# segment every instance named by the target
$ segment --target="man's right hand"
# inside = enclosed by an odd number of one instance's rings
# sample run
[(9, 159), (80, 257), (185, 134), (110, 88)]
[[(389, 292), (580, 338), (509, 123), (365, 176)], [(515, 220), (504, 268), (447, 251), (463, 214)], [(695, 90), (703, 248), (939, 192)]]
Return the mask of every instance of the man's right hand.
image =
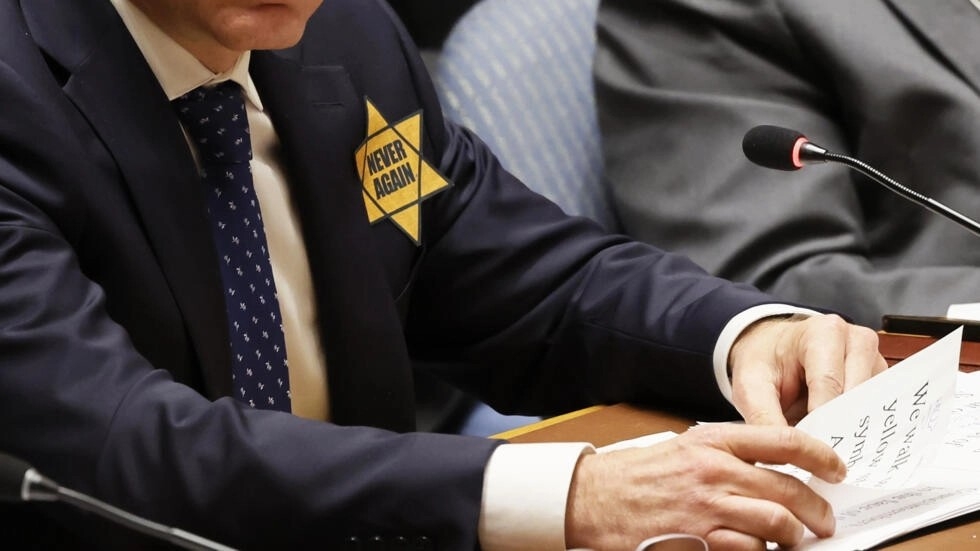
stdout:
[(768, 540), (789, 546), (801, 542), (805, 526), (821, 538), (832, 535), (836, 524), (830, 505), (798, 479), (754, 464), (794, 464), (829, 482), (840, 482), (846, 475), (846, 466), (829, 446), (791, 427), (732, 425), (697, 426), (669, 441), (654, 446), (583, 456), (576, 469), (570, 492), (566, 517), (566, 545), (570, 548), (631, 551), (644, 539), (661, 534), (686, 533), (703, 537), (713, 549), (762, 550)]

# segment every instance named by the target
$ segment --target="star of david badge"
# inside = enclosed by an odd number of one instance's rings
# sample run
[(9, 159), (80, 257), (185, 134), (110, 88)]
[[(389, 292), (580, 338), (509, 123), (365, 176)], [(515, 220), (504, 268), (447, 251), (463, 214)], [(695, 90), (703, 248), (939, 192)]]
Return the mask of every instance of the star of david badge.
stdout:
[(370, 100), (366, 98), (367, 124), (367, 137), (355, 152), (355, 161), (362, 187), (362, 193), (368, 218), (371, 224), (388, 219), (406, 234), (416, 245), (420, 244), (421, 229), (420, 204), (428, 198), (450, 187), (451, 183), (424, 159), (420, 153), (422, 141), (422, 111), (417, 112), (394, 124), (389, 123)]

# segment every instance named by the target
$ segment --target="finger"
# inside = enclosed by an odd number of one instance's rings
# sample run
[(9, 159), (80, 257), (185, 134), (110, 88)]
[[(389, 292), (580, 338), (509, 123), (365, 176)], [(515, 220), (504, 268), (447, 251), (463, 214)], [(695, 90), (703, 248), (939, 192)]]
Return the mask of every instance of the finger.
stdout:
[(876, 373), (877, 369), (885, 362), (878, 349), (878, 338), (876, 333), (870, 329), (851, 325), (848, 332), (847, 346), (844, 364), (845, 373), (844, 382), (844, 388), (845, 392), (864, 382)]
[(804, 530), (804, 525), (793, 513), (781, 505), (767, 500), (735, 495), (731, 495), (722, 499), (724, 512), (728, 514), (718, 519), (722, 526), (732, 531), (744, 534), (763, 541), (770, 541), (790, 547), (802, 541)]
[[(778, 504), (786, 509), (800, 522), (819, 535), (832, 535), (835, 523), (831, 505), (799, 479), (787, 474), (763, 467), (746, 465), (745, 468), (752, 471), (741, 476), (742, 486), (737, 495), (759, 499)], [(788, 542), (777, 538), (776, 534), (755, 534), (782, 543)], [(780, 537), (792, 539), (796, 535), (786, 532)]]
[(849, 334), (849, 325), (837, 315), (827, 315), (809, 319), (801, 325), (798, 337), (797, 349), (802, 351), (801, 357), (808, 391), (808, 411), (811, 411), (841, 394), (844, 390), (846, 347)]
[(754, 425), (768, 425), (783, 426), (787, 425), (787, 421), (783, 414), (783, 409), (780, 399), (781, 393), (773, 369), (763, 365), (742, 366), (733, 376), (733, 401), (737, 409), (747, 423)]
[(879, 353), (879, 356), (873, 369), (873, 376), (885, 371), (889, 368), (888, 364), (884, 357)]
[(773, 464), (793, 464), (828, 482), (840, 482), (846, 477), (846, 466), (830, 446), (792, 427), (774, 427), (726, 424), (727, 425), (703, 425), (690, 429), (687, 434), (716, 448), (727, 452), (745, 461), (753, 463), (758, 462)]
[(790, 426), (795, 426), (807, 415), (806, 404), (806, 397), (805, 395), (784, 410), (784, 415)]
[(758, 551), (766, 549), (766, 541), (734, 530), (722, 528), (709, 533), (705, 539), (708, 543), (710, 549), (717, 549), (741, 551)]
[(874, 349), (877, 356), (874, 361), (874, 366), (871, 370), (871, 375), (872, 377), (884, 371), (888, 371), (888, 363), (885, 358), (881, 353), (881, 343), (878, 337), (878, 333), (874, 333)]
[(829, 480), (841, 481), (846, 473), (845, 465), (830, 447), (798, 430), (787, 427), (764, 427), (741, 425), (714, 425), (694, 428), (687, 432), (694, 438), (702, 440), (706, 443), (745, 461), (728, 465), (723, 491), (730, 494), (719, 501), (717, 510), (720, 525), (753, 536), (787, 545), (797, 544), (802, 537), (804, 525), (819, 536), (833, 535), (835, 523), (831, 506), (803, 482), (789, 475), (757, 466), (751, 463), (760, 462), (777, 464), (791, 463)]
[[(724, 526), (744, 531), (749, 528), (761, 530), (749, 532), (751, 535), (782, 543), (796, 543), (795, 539), (802, 538), (802, 526), (807, 526), (817, 535), (830, 535), (834, 532), (835, 521), (831, 505), (802, 481), (790, 475), (767, 468), (747, 463), (737, 463), (728, 467), (727, 478), (721, 489), (733, 496), (755, 499), (759, 518), (765, 513), (764, 519), (750, 517), (749, 525), (734, 521), (722, 522)], [(731, 514), (733, 505), (729, 501), (720, 508), (727, 514)], [(742, 515), (741, 509), (734, 509), (736, 515)], [(766, 509), (767, 504), (776, 507)], [(789, 513), (788, 519), (784, 513)]]

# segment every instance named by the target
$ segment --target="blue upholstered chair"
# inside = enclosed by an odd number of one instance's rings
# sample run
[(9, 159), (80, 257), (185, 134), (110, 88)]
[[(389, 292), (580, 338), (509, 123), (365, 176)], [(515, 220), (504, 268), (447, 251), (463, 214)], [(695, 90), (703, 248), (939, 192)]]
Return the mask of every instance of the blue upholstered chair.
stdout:
[(459, 20), (445, 41), (434, 71), (435, 82), (447, 116), (473, 130), (490, 145), (505, 167), (536, 191), (556, 202), (568, 213), (591, 217), (613, 231), (619, 227), (602, 181), (602, 158), (594, 100), (591, 67), (595, 46), (595, 24), (598, 0), (481, 0)]
[[(533, 189), (554, 201), (568, 213), (590, 217), (612, 230), (619, 228), (602, 181), (602, 159), (590, 68), (595, 48), (595, 24), (598, 0), (481, 0), (458, 21), (444, 43), (432, 74), (447, 116), (476, 132), (495, 152), (505, 167)], [(528, 423), (536, 418), (500, 415), (480, 403), (459, 429), (464, 434), (486, 435)]]

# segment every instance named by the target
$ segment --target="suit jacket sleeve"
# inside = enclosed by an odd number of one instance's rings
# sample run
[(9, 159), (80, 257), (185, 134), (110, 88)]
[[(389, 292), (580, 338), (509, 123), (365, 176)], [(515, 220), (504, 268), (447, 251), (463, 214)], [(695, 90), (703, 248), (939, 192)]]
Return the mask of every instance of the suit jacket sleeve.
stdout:
[[(308, 421), (287, 414), (245, 409), (228, 397), (211, 402), (195, 389), (173, 381), (165, 365), (152, 365), (136, 351), (125, 330), (107, 315), (105, 292), (81, 271), (73, 244), (102, 221), (84, 219), (76, 208), (89, 180), (106, 177), (86, 162), (87, 157), (61, 114), (72, 108), (49, 93), (51, 76), (26, 32), (5, 30), (0, 59), (0, 187), (0, 425), (0, 449), (31, 461), (39, 471), (62, 484), (151, 519), (188, 530), (242, 549), (306, 548), (337, 549), (348, 535), (429, 536), (439, 548), (474, 549), (484, 466), (497, 441), (432, 434), (400, 434), (364, 427), (346, 427)], [(89, 515), (77, 516), (57, 506), (38, 509), (64, 517), (100, 548), (113, 548), (114, 537), (133, 537), (134, 533), (90, 534), (102, 527)], [(19, 16), (5, 3), (0, 18), (12, 27)], [(125, 550), (139, 547), (127, 539), (116, 543)], [(4, 534), (21, 529), (6, 525)]]
[(486, 145), (469, 131), (443, 119), (433, 90), (407, 38), (402, 39), (416, 96), (423, 107), (433, 159), (439, 159), (439, 169), (455, 184), (452, 190), (423, 203), (425, 242), (414, 286), (406, 331), (413, 358), (419, 368), (431, 370), (508, 413), (550, 414), (597, 403), (631, 402), (684, 411), (703, 417), (733, 417), (734, 409), (719, 395), (710, 356), (724, 324), (745, 308), (775, 300), (753, 288), (709, 276), (688, 259), (606, 231), (588, 219), (565, 216), (555, 204), (534, 193), (504, 169)]
[[(228, 397), (211, 402), (195, 390), (174, 382), (164, 369), (156, 369), (135, 351), (124, 330), (106, 315), (102, 290), (85, 278), (59, 228), (8, 187), (12, 180), (47, 176), (44, 165), (12, 165), (6, 155), (0, 164), (0, 279), (2, 286), (0, 397), (3, 406), (0, 448), (30, 460), (40, 471), (63, 484), (159, 522), (180, 527), (242, 549), (303, 548), (338, 548), (348, 535), (425, 536), (447, 548), (474, 548), (484, 465), (496, 443), (490, 440), (430, 434), (399, 434), (363, 427), (344, 427), (305, 420), (286, 414), (245, 409)], [(101, 526), (89, 516), (65, 515), (65, 519), (100, 548), (112, 548), (118, 532), (90, 534)], [(10, 108), (27, 108), (8, 89), (0, 89), (0, 97)], [(125, 550), (135, 548), (128, 531), (118, 545)], [(66, 145), (55, 138), (45, 146)], [(1, 142), (11, 136), (0, 130)]]
[[(980, 274), (962, 254), (935, 251), (976, 248), (969, 233), (894, 196), (874, 183), (839, 166), (823, 165), (788, 174), (757, 167), (746, 161), (739, 147), (744, 133), (757, 124), (775, 124), (800, 130), (825, 147), (861, 155), (902, 181), (910, 162), (924, 167), (941, 158), (926, 178), (903, 182), (914, 187), (928, 184), (955, 194), (958, 169), (945, 165), (944, 148), (961, 141), (955, 133), (976, 126), (976, 96), (964, 104), (953, 92), (933, 98), (931, 88), (962, 87), (948, 71), (940, 80), (926, 74), (936, 62), (884, 1), (800, 3), (775, 0), (741, 0), (734, 2), (604, 0), (601, 6), (595, 76), (608, 175), (623, 226), (632, 236), (688, 254), (711, 273), (754, 284), (782, 298), (834, 309), (865, 325), (877, 326), (883, 313), (940, 314), (949, 303), (976, 300)], [(936, 111), (958, 114), (945, 120), (942, 132), (919, 132), (937, 124)], [(911, 157), (901, 152), (907, 147), (932, 153)], [(876, 67), (886, 58), (900, 70)], [(954, 120), (974, 120), (962, 126)]]
[[(81, 269), (78, 243), (113, 221), (87, 218), (89, 182), (116, 177), (115, 168), (90, 163), (87, 148), (101, 145), (75, 137), (92, 133), (61, 91), (61, 84), (22, 26), (17, 6), (0, 4), (0, 105), (0, 343), (3, 359), (0, 375), (0, 448), (25, 458), (54, 479), (136, 513), (243, 548), (336, 548), (346, 535), (430, 536), (443, 549), (475, 548), (484, 466), (497, 443), (484, 439), (428, 434), (407, 434), (313, 422), (280, 413), (246, 409), (228, 397), (210, 401), (195, 388), (174, 382), (166, 365), (154, 365), (138, 352), (126, 330), (107, 313), (105, 291)], [(506, 173), (479, 139), (441, 119), (437, 100), (410, 42), (372, 1), (328, 2), (304, 46), (312, 58), (324, 51), (345, 61), (354, 85), (394, 118), (422, 109), (426, 115), (426, 158), (435, 160), (456, 186), (423, 203), (424, 245), (416, 261), (405, 327), (385, 328), (405, 334), (411, 354), (423, 366), (487, 397), (505, 410), (554, 411), (597, 401), (635, 400), (730, 414), (714, 385), (710, 351), (722, 327), (737, 311), (772, 299), (752, 289), (709, 277), (686, 259), (604, 233), (589, 221), (568, 218)], [(367, 28), (371, 35), (348, 41), (347, 28)], [(334, 39), (336, 48), (316, 48), (316, 41)], [(353, 183), (339, 176), (332, 186)]]

